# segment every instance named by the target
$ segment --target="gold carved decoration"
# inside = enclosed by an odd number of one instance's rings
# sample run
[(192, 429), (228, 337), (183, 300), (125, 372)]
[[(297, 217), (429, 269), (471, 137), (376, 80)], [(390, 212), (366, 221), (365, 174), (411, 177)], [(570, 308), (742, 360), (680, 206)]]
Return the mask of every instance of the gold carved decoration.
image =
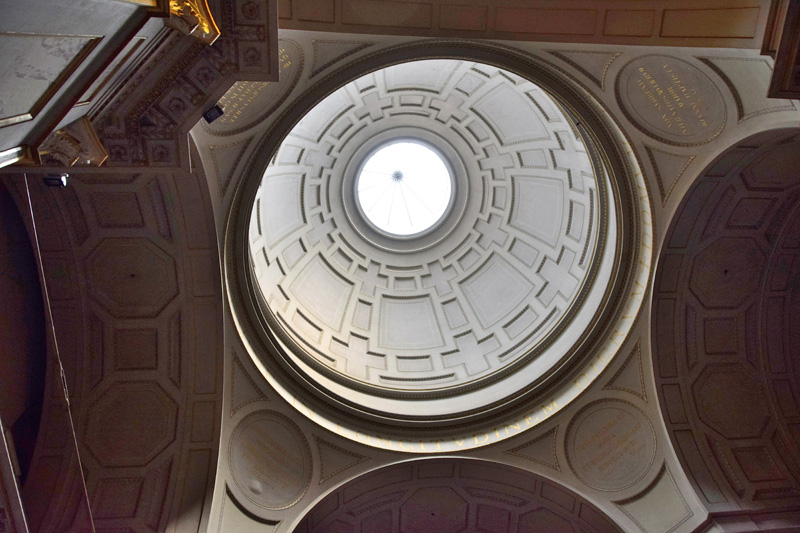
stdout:
[(50, 166), (71, 166), (75, 165), (92, 166), (100, 166), (107, 159), (108, 155), (88, 118), (84, 117), (49, 135), (39, 147), (39, 154), (43, 165)]
[(161, 6), (161, 2), (158, 0), (121, 0), (128, 3), (130, 3), (145, 6), (145, 7), (157, 9)]
[(169, 0), (170, 13), (170, 17), (167, 23), (169, 26), (185, 34), (190, 35), (210, 45), (219, 37), (220, 33), (211, 13), (206, 0)]

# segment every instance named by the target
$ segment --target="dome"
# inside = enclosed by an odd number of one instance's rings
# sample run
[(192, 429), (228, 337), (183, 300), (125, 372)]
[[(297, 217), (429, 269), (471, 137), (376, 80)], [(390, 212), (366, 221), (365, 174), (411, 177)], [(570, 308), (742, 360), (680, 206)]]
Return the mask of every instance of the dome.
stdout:
[[(621, 308), (620, 292), (634, 268), (619, 259), (631, 251), (631, 235), (622, 231), (630, 216), (630, 196), (619, 196), (617, 177), (602, 144), (564, 95), (498, 64), (463, 57), (411, 59), (365, 70), (320, 95), (301, 100), (279, 138), (264, 137), (266, 158), (239, 209), (249, 214), (241, 249), (246, 259), (248, 319), (237, 324), (254, 360), (272, 385), (303, 412), (318, 422), (358, 437), (360, 427), (378, 428), (383, 436), (472, 430), (496, 416), (524, 416), (521, 410), (574, 381), (580, 390), (588, 379), (568, 377), (598, 353), (600, 340)], [(253, 323), (257, 339), (244, 330)]]
[[(468, 61), (436, 59), (403, 63), (374, 71), (341, 87), (309, 111), (283, 141), (263, 176), (251, 217), (250, 252), (257, 283), (272, 324), (291, 358), (319, 383), (355, 401), (401, 415), (452, 415), (464, 409), (463, 394), (469, 394), (469, 408), (481, 407), (536, 384), (561, 364), (570, 347), (555, 342), (564, 329), (585, 328), (587, 315), (574, 319), (589, 295), (606, 289), (609, 268), (597, 276), (608, 234), (608, 180), (573, 123), (553, 98), (532, 82), (497, 67)], [(412, 220), (429, 214), (430, 226), (414, 231)], [(390, 223), (408, 228), (395, 230), (378, 227)], [(406, 398), (429, 400), (408, 405)]]

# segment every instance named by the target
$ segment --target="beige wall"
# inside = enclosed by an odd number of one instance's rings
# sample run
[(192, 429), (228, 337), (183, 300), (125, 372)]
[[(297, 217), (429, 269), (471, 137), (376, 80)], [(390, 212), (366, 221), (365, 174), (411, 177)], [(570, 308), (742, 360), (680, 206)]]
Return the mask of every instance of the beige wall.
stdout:
[(458, 2), (435, 0), (425, 2), (370, 0), (279, 0), (280, 28), (351, 33), (501, 39), (531, 41), (634, 45), (751, 48), (757, 49), (761, 47), (771, 2), (767, 0), (709, 0), (701, 2), (687, 0), (657, 1), (628, 1), (576, 0), (568, 2), (546, 1), (513, 1), (465, 0)]

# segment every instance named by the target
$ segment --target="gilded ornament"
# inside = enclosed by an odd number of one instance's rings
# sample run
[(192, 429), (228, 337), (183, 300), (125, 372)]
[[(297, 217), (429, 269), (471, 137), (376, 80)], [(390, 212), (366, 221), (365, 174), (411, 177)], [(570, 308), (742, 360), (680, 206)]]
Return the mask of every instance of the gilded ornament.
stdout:
[(195, 37), (207, 44), (213, 44), (220, 35), (220, 31), (216, 24), (206, 1), (204, 0), (170, 0), (169, 6), (171, 15), (169, 20), (168, 25), (181, 32)]

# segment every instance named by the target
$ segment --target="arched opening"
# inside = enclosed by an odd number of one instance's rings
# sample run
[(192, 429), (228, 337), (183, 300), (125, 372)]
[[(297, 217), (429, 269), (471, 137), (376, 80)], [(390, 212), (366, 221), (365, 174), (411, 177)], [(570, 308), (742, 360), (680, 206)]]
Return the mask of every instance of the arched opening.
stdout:
[[(706, 506), (714, 515), (733, 509), (795, 508), (800, 502), (800, 424), (800, 201), (800, 141), (795, 130), (777, 130), (746, 139), (719, 156), (699, 177), (683, 200), (669, 228), (658, 263), (652, 313), (654, 367), (661, 408), (675, 450)], [(796, 510), (792, 524), (798, 524)]]
[(12, 449), (12, 461), (16, 460), (17, 474), (20, 485), (24, 484), (33, 455), (40, 422), (45, 384), (46, 362), (45, 319), (37, 263), (24, 220), (16, 206), (13, 197), (0, 180), (0, 300), (3, 310), (0, 315), (0, 416)]
[(363, 533), (375, 533), (399, 530), (410, 533), (474, 531), (490, 531), (494, 533), (545, 531), (555, 533), (579, 531), (608, 532), (621, 531), (608, 516), (584, 498), (559, 483), (520, 469), (479, 460), (449, 458), (419, 460), (392, 465), (363, 475), (343, 485), (316, 504), (302, 519), (294, 530), (299, 533), (314, 533), (336, 531), (359, 531)]

